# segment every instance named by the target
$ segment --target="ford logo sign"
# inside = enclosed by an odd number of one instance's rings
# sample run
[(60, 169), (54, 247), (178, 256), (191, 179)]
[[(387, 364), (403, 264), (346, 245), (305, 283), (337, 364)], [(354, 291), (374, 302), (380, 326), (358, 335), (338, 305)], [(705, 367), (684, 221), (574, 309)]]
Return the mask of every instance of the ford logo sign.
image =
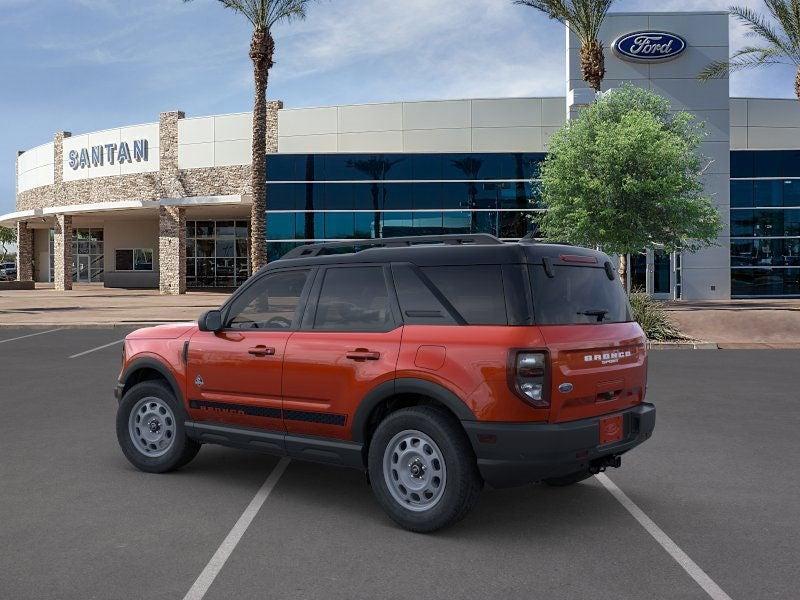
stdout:
[(613, 51), (620, 57), (626, 60), (638, 62), (656, 62), (674, 59), (685, 51), (687, 44), (683, 38), (672, 33), (653, 31), (644, 31), (626, 34), (616, 39), (613, 44)]

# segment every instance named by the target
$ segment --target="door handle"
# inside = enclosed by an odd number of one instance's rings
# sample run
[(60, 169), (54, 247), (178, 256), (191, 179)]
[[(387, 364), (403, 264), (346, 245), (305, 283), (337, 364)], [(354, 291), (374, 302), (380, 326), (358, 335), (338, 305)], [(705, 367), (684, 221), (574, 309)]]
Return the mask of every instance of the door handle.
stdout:
[(372, 360), (380, 360), (380, 352), (376, 352), (367, 350), (368, 349), (357, 348), (356, 350), (347, 352), (346, 357), (351, 360), (359, 361)]
[(275, 355), (275, 348), (271, 347), (267, 347), (263, 345), (259, 345), (249, 349), (248, 353), (254, 356), (262, 357)]

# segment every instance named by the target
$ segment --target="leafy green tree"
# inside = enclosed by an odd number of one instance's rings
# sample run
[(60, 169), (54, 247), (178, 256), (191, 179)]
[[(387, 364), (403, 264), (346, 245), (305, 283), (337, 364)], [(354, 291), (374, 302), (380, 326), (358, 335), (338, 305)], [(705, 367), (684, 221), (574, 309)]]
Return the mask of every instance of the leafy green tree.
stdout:
[(252, 240), (251, 245), (251, 268), (254, 273), (267, 263), (266, 237), (266, 166), (265, 161), (267, 124), (266, 111), (266, 96), (269, 72), (274, 64), (275, 43), (271, 29), (280, 22), (306, 18), (306, 7), (314, 0), (217, 0), (226, 8), (234, 10), (246, 18), (253, 27), (249, 54), (253, 63), (255, 91), (253, 118), (252, 164), (252, 189), (253, 201), (251, 209)]
[(578, 118), (564, 125), (549, 141), (549, 151), (541, 170), (542, 199), (548, 211), (532, 216), (546, 239), (602, 249), (620, 256), (619, 276), (625, 283), (627, 267), (626, 255), (659, 246), (668, 251), (696, 251), (705, 246), (713, 245), (721, 228), (720, 216), (708, 198), (704, 197), (701, 177), (708, 163), (697, 152), (704, 134), (702, 125), (695, 123), (693, 116), (684, 112), (670, 113), (670, 102), (654, 93), (628, 84), (604, 94), (593, 104), (583, 110)]
[(601, 26), (614, 0), (514, 0), (514, 4), (532, 7), (544, 13), (549, 17), (567, 26), (581, 42), (580, 55), (580, 62), (582, 77), (596, 93), (600, 91), (602, 81), (605, 75), (603, 44), (598, 38)]
[(2, 252), (0, 262), (5, 262), (9, 254), (8, 246), (16, 242), (16, 232), (14, 229), (0, 226), (0, 249)]
[(723, 77), (729, 72), (775, 64), (788, 64), (796, 68), (795, 87), (796, 96), (800, 100), (800, 0), (765, 0), (769, 18), (747, 7), (734, 6), (729, 9), (731, 14), (744, 24), (747, 30), (747, 36), (758, 39), (759, 45), (749, 45), (736, 51), (727, 61), (716, 61), (707, 66), (699, 75), (700, 80)]

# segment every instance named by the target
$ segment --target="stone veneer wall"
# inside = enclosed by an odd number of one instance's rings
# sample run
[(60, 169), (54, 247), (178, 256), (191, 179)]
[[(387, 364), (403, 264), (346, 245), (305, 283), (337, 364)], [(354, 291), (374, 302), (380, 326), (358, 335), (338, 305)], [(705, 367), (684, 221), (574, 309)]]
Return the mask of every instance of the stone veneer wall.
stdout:
[(186, 228), (185, 209), (180, 207), (159, 206), (159, 289), (162, 294), (174, 295), (186, 293)]
[(251, 191), (251, 165), (235, 165), (233, 166), (199, 168), (180, 171), (180, 176), (186, 196), (225, 195), (234, 194), (249, 195)]
[(71, 290), (73, 285), (72, 276), (72, 267), (73, 263), (72, 256), (73, 245), (72, 242), (73, 237), (72, 218), (70, 215), (57, 215), (55, 220), (54, 237), (54, 286), (57, 291)]
[(19, 222), (17, 225), (17, 244), (18, 248), (17, 255), (17, 281), (33, 281), (33, 258), (34, 254), (33, 250), (34, 246), (33, 233), (33, 229), (27, 227), (27, 223)]

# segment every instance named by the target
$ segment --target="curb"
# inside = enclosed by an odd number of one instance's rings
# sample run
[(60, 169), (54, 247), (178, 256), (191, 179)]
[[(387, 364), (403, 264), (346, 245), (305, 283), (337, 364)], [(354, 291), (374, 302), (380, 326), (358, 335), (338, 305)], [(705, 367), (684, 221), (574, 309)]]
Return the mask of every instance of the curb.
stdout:
[(691, 341), (677, 341), (675, 342), (647, 342), (647, 348), (653, 350), (716, 350), (720, 349), (719, 344), (713, 342)]

